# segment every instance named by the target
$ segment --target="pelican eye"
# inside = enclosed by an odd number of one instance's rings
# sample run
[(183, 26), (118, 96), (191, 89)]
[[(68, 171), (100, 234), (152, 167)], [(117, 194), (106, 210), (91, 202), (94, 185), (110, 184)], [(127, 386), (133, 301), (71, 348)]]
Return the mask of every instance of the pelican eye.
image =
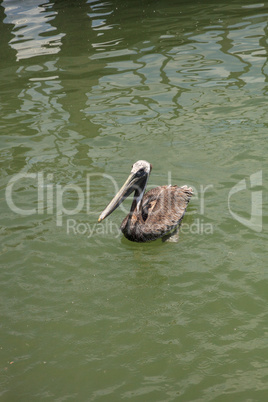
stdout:
[(142, 177), (140, 176), (144, 175), (145, 171), (144, 172), (144, 168), (142, 168), (136, 172), (136, 176), (138, 177)]

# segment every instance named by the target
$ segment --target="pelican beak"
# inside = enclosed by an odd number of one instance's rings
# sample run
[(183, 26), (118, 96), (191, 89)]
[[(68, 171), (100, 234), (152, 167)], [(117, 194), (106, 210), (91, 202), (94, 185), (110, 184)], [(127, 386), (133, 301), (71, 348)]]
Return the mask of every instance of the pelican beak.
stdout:
[(131, 173), (130, 175), (124, 184), (115, 196), (101, 214), (98, 219), (98, 222), (101, 222), (103, 220), (115, 210), (132, 192), (138, 188), (137, 182), (138, 182), (140, 178), (134, 173)]

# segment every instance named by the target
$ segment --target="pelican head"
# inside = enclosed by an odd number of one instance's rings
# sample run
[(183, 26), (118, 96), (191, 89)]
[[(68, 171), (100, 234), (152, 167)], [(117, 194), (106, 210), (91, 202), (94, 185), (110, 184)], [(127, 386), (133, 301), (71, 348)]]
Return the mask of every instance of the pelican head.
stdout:
[(140, 160), (133, 164), (130, 175), (129, 176), (124, 184), (115, 196), (104, 210), (99, 217), (98, 222), (100, 222), (113, 212), (134, 190), (135, 193), (137, 205), (140, 205), (145, 189), (149, 175), (152, 169), (152, 165), (148, 162), (144, 160)]

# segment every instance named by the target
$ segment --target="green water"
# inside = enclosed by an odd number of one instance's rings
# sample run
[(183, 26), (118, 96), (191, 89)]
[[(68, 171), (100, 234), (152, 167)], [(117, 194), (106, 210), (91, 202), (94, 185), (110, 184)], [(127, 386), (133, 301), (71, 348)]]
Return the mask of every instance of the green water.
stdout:
[[(0, 335), (0, 401), (163, 401), (268, 401), (268, 384), (267, 164), (268, 102), (267, 26), (268, 10), (267, 2), (245, 1), (189, 2), (173, 1), (26, 1), (4, 0), (0, 6), (0, 62), (1, 262), (0, 280), (1, 310)], [(148, 187), (167, 184), (192, 185), (195, 193), (184, 219), (178, 243), (135, 244), (124, 239), (117, 231), (130, 205), (131, 199), (101, 224), (96, 224), (98, 216), (128, 175), (132, 164), (139, 159), (147, 159), (153, 166)]]

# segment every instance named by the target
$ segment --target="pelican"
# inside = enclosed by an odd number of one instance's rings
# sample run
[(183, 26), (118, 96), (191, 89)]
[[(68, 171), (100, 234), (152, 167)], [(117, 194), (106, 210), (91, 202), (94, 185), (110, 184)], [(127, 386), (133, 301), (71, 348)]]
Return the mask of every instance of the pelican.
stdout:
[(119, 191), (100, 215), (98, 221), (100, 222), (113, 212), (133, 191), (134, 197), (129, 214), (123, 220), (121, 226), (121, 230), (126, 238), (135, 242), (146, 242), (165, 237), (171, 233), (176, 231), (181, 222), (193, 192), (191, 187), (184, 186), (180, 187), (170, 185), (157, 187), (150, 190), (145, 193), (148, 179), (152, 169), (152, 165), (148, 162), (144, 160), (140, 160), (133, 164), (130, 174), (126, 181)]

